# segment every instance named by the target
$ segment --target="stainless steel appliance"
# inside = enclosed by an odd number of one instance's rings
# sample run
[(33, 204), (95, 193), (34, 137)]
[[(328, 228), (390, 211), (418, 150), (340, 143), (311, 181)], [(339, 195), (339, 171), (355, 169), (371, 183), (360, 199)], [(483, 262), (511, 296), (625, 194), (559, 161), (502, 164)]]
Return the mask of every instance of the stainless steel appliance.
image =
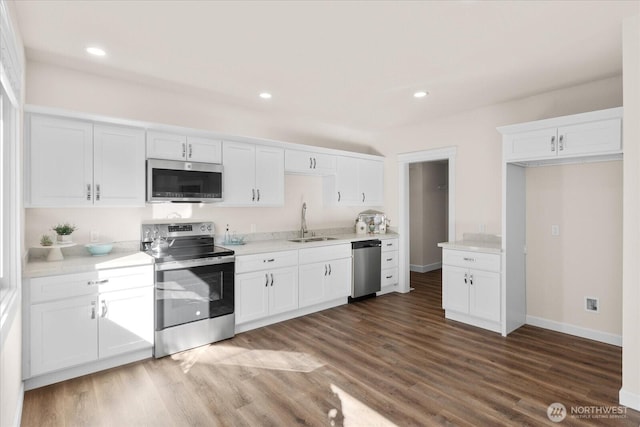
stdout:
[(221, 164), (216, 164), (154, 159), (147, 159), (147, 189), (146, 196), (148, 202), (181, 202), (190, 203), (222, 201), (223, 197), (223, 168)]
[(351, 294), (349, 302), (368, 297), (375, 296), (376, 292), (381, 291), (381, 240), (368, 240), (352, 242), (352, 283)]
[(141, 228), (141, 249), (155, 258), (155, 332), (154, 355), (157, 358), (235, 336), (234, 292), (235, 255), (232, 250), (214, 245), (214, 225), (209, 222), (185, 223), (143, 224)]

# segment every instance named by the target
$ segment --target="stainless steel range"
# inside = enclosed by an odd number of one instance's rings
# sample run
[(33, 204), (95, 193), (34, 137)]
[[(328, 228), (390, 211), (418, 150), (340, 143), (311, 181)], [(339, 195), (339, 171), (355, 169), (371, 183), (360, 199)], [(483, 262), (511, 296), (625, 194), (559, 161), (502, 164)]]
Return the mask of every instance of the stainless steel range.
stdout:
[(157, 358), (234, 336), (235, 323), (234, 306), (234, 288), (235, 256), (232, 250), (214, 245), (214, 225), (210, 222), (143, 224), (141, 228), (141, 249), (155, 258), (155, 333), (154, 356)]

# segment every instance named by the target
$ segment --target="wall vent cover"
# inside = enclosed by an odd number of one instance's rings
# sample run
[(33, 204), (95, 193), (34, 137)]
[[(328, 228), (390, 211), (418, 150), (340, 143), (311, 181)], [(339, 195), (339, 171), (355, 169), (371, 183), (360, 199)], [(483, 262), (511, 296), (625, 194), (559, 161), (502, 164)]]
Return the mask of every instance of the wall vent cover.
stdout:
[(599, 312), (599, 300), (598, 298), (590, 297), (585, 297), (585, 310), (591, 312)]

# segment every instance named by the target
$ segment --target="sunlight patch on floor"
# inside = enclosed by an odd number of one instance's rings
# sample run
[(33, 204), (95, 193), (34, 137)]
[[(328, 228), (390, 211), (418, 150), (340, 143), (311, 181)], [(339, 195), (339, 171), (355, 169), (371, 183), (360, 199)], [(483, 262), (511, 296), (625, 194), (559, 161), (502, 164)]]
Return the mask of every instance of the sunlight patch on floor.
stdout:
[[(331, 384), (330, 387), (333, 393), (339, 397), (341, 402), (341, 412), (335, 408), (329, 411), (328, 415), (331, 425), (342, 425), (345, 427), (399, 427), (387, 419), (377, 412), (361, 402), (335, 385)], [(342, 415), (342, 420), (338, 419)]]

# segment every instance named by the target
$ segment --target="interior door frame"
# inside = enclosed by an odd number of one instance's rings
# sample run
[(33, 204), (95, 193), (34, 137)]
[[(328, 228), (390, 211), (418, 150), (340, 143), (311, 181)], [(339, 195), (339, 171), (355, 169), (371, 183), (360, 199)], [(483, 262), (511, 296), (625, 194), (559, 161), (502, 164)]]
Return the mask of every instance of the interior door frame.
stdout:
[(399, 199), (399, 222), (398, 226), (399, 240), (399, 291), (405, 293), (410, 291), (410, 227), (410, 192), (409, 165), (415, 163), (448, 160), (448, 231), (447, 240), (455, 240), (455, 170), (457, 147), (453, 146), (443, 148), (399, 154), (397, 155), (399, 177), (398, 178), (399, 187), (398, 191)]

